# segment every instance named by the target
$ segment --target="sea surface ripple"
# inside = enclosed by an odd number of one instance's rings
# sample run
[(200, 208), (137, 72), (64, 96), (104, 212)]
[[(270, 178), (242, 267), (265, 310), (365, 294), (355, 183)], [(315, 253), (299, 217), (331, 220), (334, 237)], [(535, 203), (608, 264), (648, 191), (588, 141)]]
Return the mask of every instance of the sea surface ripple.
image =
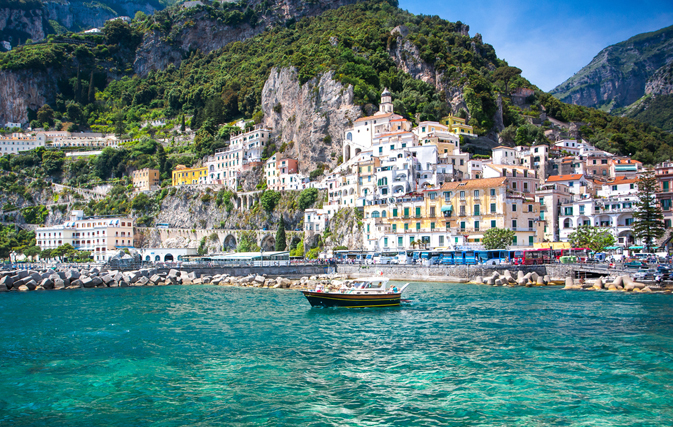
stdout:
[(386, 309), (312, 309), (299, 291), (204, 286), (102, 289), (0, 294), (0, 425), (135, 426), (287, 425), (330, 426), (434, 426), (438, 425), (605, 426), (673, 425), (673, 299), (670, 295), (570, 292), (554, 288), (498, 288), (458, 284), (416, 283), (408, 287), (409, 305)]

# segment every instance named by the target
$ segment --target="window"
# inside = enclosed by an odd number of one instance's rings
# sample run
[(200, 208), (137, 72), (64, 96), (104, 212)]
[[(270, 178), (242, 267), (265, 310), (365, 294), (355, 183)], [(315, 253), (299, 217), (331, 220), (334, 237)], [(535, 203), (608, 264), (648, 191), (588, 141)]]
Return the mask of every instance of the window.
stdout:
[(460, 216), (465, 216), (466, 214), (465, 210), (465, 206), (460, 206)]
[(496, 228), (496, 220), (491, 220), (490, 224), (491, 228)]
[(585, 206), (584, 205), (580, 205), (579, 207), (579, 211), (580, 215), (584, 214), (585, 210)]
[(512, 242), (512, 243), (515, 247), (518, 243), (517, 242), (517, 236), (514, 236)]
[(636, 186), (632, 183), (631, 183), (629, 188), (632, 189), (636, 188), (634, 187)]
[(517, 220), (512, 220), (512, 229), (516, 230), (517, 224)]
[(528, 225), (529, 223), (529, 229), (532, 230), (534, 229), (534, 222), (533, 220), (529, 220)]
[[(370, 231), (370, 224), (367, 224), (367, 233), (371, 232)], [(316, 228), (317, 230), (317, 225)]]
[(490, 206), (490, 212), (492, 213), (496, 213), (496, 205), (495, 203), (491, 203)]
[(663, 181), (663, 189), (664, 191), (668, 191), (669, 189), (669, 185), (670, 187), (669, 181)]
[(479, 221), (474, 221), (474, 227), (475, 231), (479, 231), (479, 227), (480, 223)]
[(617, 191), (618, 187), (617, 185), (612, 185), (612, 191)]
[(465, 199), (465, 191), (460, 191), (460, 199)]
[(421, 207), (416, 207), (415, 210), (415, 216), (418, 218), (422, 217), (421, 216)]
[(430, 200), (435, 200), (436, 196), (436, 193), (432, 192), (434, 193), (429, 193), (429, 196)]
[(667, 211), (671, 209), (671, 203), (672, 205), (671, 199), (663, 199), (665, 200), (661, 200), (661, 205), (663, 210)]
[(409, 229), (409, 224), (404, 223), (406, 224), (404, 224), (404, 229), (405, 231)]
[[(631, 226), (633, 223), (633, 218), (626, 218), (625, 221), (625, 225), (627, 226)], [(668, 227), (670, 227), (670, 224), (669, 225), (665, 226)], [(671, 220), (667, 220), (669, 223), (671, 222), (669, 221)]]
[(416, 225), (416, 230), (420, 230), (421, 223), (419, 222), (417, 222)]
[(435, 207), (433, 206), (431, 207), (430, 208), (430, 217), (435, 217)]
[(388, 247), (388, 238), (386, 237), (384, 237), (384, 247)]
[(430, 226), (431, 230), (433, 230), (434, 232), (435, 226), (435, 222), (431, 222), (431, 228)]
[(399, 216), (398, 215), (398, 210), (397, 208), (393, 208), (392, 212), (392, 216), (395, 217)]
[(512, 204), (512, 212), (516, 212), (517, 210), (517, 206), (516, 204)]
[(392, 232), (395, 233), (397, 229), (397, 224), (392, 224)]
[(382, 153), (383, 148), (381, 147), (379, 147), (379, 154), (383, 154)]
[(534, 236), (529, 236), (528, 241), (529, 245), (531, 245), (531, 247), (534, 243)]
[(465, 229), (465, 227), (466, 223), (464, 221), (460, 223), (460, 227), (463, 232)]
[(480, 214), (480, 205), (474, 205), (474, 214), (475, 216), (479, 216)]
[(446, 202), (449, 202), (451, 197), (451, 192), (444, 192), (444, 198)]
[(398, 246), (401, 246), (399, 247), (403, 246), (403, 237), (399, 236), (401, 237), (398, 237)]
[(444, 246), (444, 236), (439, 236), (438, 241), (439, 239), (438, 244), (440, 247), (443, 246)]
[(564, 210), (564, 215), (572, 216), (573, 214), (573, 207), (565, 207)]
[(528, 205), (528, 212), (533, 212), (533, 205)]
[(410, 208), (406, 207), (404, 209), (404, 217), (409, 217), (409, 209)]
[(494, 189), (490, 189), (490, 196), (496, 196), (496, 190)]
[(479, 190), (474, 190), (474, 197), (477, 198), (478, 198), (480, 194), (479, 195)]

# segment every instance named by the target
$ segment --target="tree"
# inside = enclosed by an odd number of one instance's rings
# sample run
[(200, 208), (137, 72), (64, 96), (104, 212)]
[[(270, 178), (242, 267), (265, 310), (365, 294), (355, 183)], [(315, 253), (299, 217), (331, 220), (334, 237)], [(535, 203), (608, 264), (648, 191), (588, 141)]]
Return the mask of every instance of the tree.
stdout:
[(45, 104), (38, 110), (37, 114), (37, 118), (38, 122), (42, 124), (47, 123), (49, 124), (49, 126), (53, 125), (53, 120), (54, 112), (52, 108), (47, 104)]
[(44, 151), (42, 155), (42, 166), (47, 174), (52, 175), (61, 174), (63, 166), (65, 162), (65, 153), (61, 151)]
[(184, 114), (182, 115), (181, 116), (181, 122), (180, 131), (184, 133), (186, 130), (185, 118)]
[(94, 76), (93, 69), (90, 74), (90, 78), (88, 92), (88, 103), (93, 103), (95, 100)]
[(510, 245), (511, 245), (515, 236), (515, 231), (508, 229), (491, 228), (485, 232), (482, 242), (486, 250), (501, 249), (506, 249)]
[(662, 236), (665, 231), (665, 226), (661, 209), (656, 199), (656, 193), (658, 190), (658, 184), (653, 172), (649, 171), (640, 177), (637, 183), (639, 200), (636, 204), (636, 210), (634, 214), (633, 232), (637, 238), (641, 239), (648, 252), (654, 240)]
[(516, 67), (507, 66), (503, 66), (495, 70), (492, 75), (495, 80), (503, 80), (505, 87), (505, 92), (509, 93), (508, 85), (510, 80), (521, 74), (522, 70)]
[(162, 145), (160, 144), (159, 144), (156, 149), (157, 161), (159, 167), (160, 175), (162, 175), (166, 172), (167, 172), (166, 168), (167, 164), (167, 157), (164, 149)]
[(313, 205), (317, 199), (318, 195), (318, 190), (315, 188), (307, 188), (302, 191), (298, 199), (298, 206), (300, 210), (305, 210)]
[(286, 236), (284, 223), (282, 215), (281, 215), (277, 232), (275, 238), (275, 251), (286, 251)]
[(268, 212), (272, 212), (280, 199), (281, 195), (280, 192), (270, 190), (263, 192), (261, 199), (261, 204), (264, 209)]
[(578, 248), (588, 248), (595, 252), (602, 252), (606, 248), (615, 244), (615, 238), (607, 228), (596, 227), (589, 225), (581, 225), (572, 233), (568, 237), (573, 247)]
[(125, 114), (122, 110), (118, 110), (114, 115), (115, 131), (115, 135), (119, 138), (121, 137), (125, 130), (125, 126), (124, 122), (125, 118)]

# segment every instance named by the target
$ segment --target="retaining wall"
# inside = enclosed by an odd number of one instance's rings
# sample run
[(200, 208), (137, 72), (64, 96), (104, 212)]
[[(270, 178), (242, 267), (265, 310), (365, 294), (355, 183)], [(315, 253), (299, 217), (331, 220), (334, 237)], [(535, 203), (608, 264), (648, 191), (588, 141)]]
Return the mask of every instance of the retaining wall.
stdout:
[[(206, 266), (202, 267), (195, 267), (191, 266), (177, 269), (196, 273), (197, 277), (206, 276), (212, 276), (220, 274), (225, 274), (242, 277), (253, 274), (256, 275), (266, 275), (272, 278), (278, 277), (291, 278), (298, 278), (315, 275), (334, 273), (334, 267), (330, 267), (326, 265), (291, 265), (289, 266), (257, 267), (252, 266), (238, 267), (210, 267)], [(157, 268), (158, 272), (168, 272), (171, 268)]]
[(429, 281), (452, 282), (460, 283), (469, 281), (477, 276), (490, 276), (494, 271), (501, 272), (508, 270), (513, 273), (520, 270), (525, 273), (534, 272), (540, 275), (550, 274), (551, 278), (563, 278), (567, 277), (556, 274), (563, 274), (567, 266), (562, 269), (555, 270), (551, 273), (548, 272), (548, 266), (487, 266), (483, 265), (475, 266), (426, 266), (404, 265), (384, 265), (366, 266), (341, 264), (337, 266), (337, 273), (346, 274), (350, 278), (368, 277), (378, 275), (380, 271), (384, 276), (394, 280)]

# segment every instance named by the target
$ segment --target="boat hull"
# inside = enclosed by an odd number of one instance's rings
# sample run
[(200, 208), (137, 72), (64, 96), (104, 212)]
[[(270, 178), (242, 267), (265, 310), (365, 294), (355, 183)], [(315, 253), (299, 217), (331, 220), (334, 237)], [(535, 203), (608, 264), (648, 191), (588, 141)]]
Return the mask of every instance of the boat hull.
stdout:
[(345, 307), (349, 308), (366, 307), (387, 307), (400, 305), (401, 293), (379, 294), (351, 294), (329, 293), (321, 292), (301, 291), (312, 306), (319, 307)]

